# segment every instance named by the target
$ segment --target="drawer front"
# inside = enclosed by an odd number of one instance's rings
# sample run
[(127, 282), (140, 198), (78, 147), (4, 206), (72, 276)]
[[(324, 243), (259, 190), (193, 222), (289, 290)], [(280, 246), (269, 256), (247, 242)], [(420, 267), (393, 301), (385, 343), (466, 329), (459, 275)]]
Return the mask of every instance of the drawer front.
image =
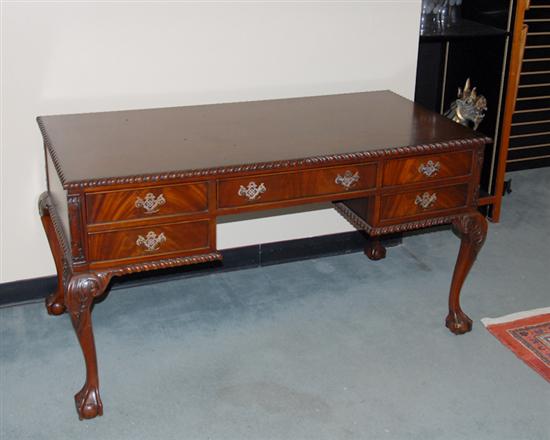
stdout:
[(376, 164), (368, 164), (366, 165), (353, 165), (341, 167), (336, 167), (319, 170), (313, 170), (262, 176), (252, 176), (234, 179), (220, 180), (218, 188), (218, 207), (223, 208), (242, 206), (331, 194), (346, 193), (374, 188), (376, 183)]
[(142, 188), (128, 191), (114, 191), (88, 194), (86, 199), (88, 224), (111, 222), (136, 219), (151, 218), (168, 215), (206, 211), (207, 207), (208, 188), (206, 182), (187, 184), (170, 186)]
[(468, 184), (443, 187), (437, 187), (385, 196), (381, 198), (381, 209), (380, 218), (382, 221), (414, 216), (420, 216), (426, 213), (436, 213), (440, 211), (455, 209), (466, 206), (468, 190)]
[(471, 174), (473, 151), (462, 151), (460, 152), (451, 153), (440, 155), (427, 155), (410, 158), (387, 161), (384, 166), (383, 186), (389, 186), (410, 183), (429, 181), (444, 178), (466, 176)]
[(167, 224), (97, 233), (88, 234), (89, 254), (91, 261), (114, 260), (139, 257), (149, 257), (156, 259), (166, 254), (181, 253), (187, 251), (206, 250), (210, 247), (209, 232), (209, 220), (196, 221)]

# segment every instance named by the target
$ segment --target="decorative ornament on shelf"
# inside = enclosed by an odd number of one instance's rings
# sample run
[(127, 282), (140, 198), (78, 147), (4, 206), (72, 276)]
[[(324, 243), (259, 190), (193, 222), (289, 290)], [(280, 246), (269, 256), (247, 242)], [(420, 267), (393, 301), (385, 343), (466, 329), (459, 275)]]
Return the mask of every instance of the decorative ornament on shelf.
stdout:
[(474, 130), (476, 131), (485, 116), (485, 112), (487, 109), (487, 99), (482, 95), (478, 95), (477, 92), (476, 87), (471, 88), (470, 78), (467, 78), (464, 89), (458, 88), (458, 96), (456, 100), (452, 102), (449, 110), (444, 115), (450, 119), (465, 126), (470, 126), (470, 122), (472, 125)]

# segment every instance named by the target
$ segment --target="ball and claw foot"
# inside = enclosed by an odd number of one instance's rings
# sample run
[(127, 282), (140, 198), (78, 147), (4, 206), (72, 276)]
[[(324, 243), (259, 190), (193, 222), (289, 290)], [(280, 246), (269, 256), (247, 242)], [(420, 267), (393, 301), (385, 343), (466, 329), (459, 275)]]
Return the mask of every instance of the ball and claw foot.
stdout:
[(371, 260), (377, 261), (386, 257), (386, 249), (381, 243), (378, 239), (370, 239), (364, 249), (365, 255)]
[(97, 416), (103, 415), (103, 406), (100, 397), (98, 388), (86, 385), (75, 395), (75, 403), (77, 412), (80, 420), (85, 419), (91, 419)]
[(463, 334), (471, 331), (472, 327), (472, 321), (465, 313), (460, 310), (460, 311), (454, 313), (450, 312), (447, 317), (445, 323), (447, 328), (453, 333), (457, 335)]
[(48, 314), (53, 315), (59, 315), (63, 314), (66, 310), (66, 309), (65, 305), (61, 303), (56, 300), (58, 294), (54, 293), (47, 297), (45, 301), (46, 307)]

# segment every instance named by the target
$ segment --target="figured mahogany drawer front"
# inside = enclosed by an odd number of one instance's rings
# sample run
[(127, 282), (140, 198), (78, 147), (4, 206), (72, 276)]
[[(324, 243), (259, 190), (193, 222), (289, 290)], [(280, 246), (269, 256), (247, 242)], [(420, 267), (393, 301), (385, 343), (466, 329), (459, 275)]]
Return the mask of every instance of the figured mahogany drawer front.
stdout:
[(444, 178), (466, 176), (471, 173), (473, 151), (462, 151), (440, 155), (426, 155), (404, 159), (392, 160), (386, 162), (384, 166), (383, 185), (388, 186), (434, 180)]
[(94, 261), (113, 260), (140, 257), (150, 257), (156, 259), (160, 256), (166, 254), (181, 253), (185, 251), (196, 251), (209, 249), (209, 223), (206, 219), (201, 221), (182, 222), (170, 224), (166, 224), (89, 234), (88, 239), (90, 260)]
[(233, 179), (221, 180), (218, 187), (218, 207), (224, 208), (303, 198), (322, 195), (345, 193), (374, 188), (376, 183), (376, 164), (368, 164), (364, 165), (351, 165), (347, 166), (272, 175), (252, 176)]
[(187, 184), (169, 186), (140, 188), (133, 190), (104, 192), (87, 194), (86, 204), (88, 224), (147, 218), (184, 213), (193, 213), (207, 210), (207, 182)]
[(414, 216), (420, 216), (427, 213), (435, 213), (441, 211), (454, 209), (466, 206), (467, 198), (468, 185), (463, 184), (453, 186), (441, 187), (437, 187), (385, 196), (381, 198), (381, 210), (380, 217), (381, 221)]

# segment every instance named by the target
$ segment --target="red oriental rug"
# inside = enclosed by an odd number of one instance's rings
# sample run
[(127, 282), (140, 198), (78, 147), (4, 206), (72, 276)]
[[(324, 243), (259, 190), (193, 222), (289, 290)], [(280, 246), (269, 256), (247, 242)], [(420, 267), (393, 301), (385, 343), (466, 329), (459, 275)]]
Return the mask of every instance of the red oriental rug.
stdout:
[(502, 343), (515, 353), (514, 354), (536, 371), (544, 378), (550, 382), (550, 307), (530, 311), (517, 313), (497, 318), (485, 318), (481, 321), (489, 331), (492, 334)]

